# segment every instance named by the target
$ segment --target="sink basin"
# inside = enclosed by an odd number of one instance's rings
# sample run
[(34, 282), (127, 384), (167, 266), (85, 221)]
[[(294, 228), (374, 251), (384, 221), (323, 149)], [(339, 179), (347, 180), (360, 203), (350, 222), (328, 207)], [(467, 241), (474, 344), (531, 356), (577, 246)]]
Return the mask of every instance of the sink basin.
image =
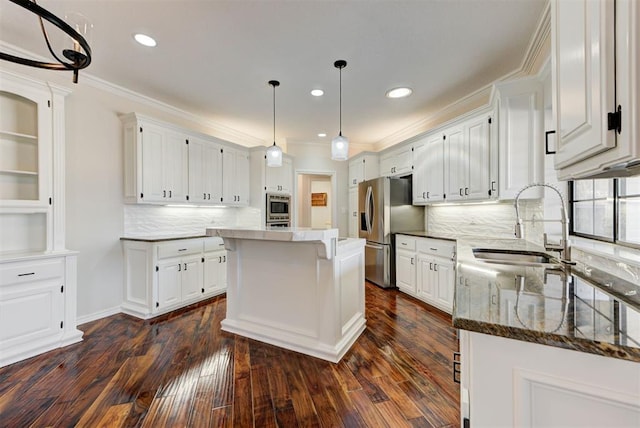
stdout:
[(510, 264), (519, 265), (530, 265), (537, 266), (558, 265), (560, 264), (559, 260), (545, 253), (533, 251), (515, 250), (490, 249), (484, 248), (473, 248), (474, 257), (478, 260), (488, 263)]

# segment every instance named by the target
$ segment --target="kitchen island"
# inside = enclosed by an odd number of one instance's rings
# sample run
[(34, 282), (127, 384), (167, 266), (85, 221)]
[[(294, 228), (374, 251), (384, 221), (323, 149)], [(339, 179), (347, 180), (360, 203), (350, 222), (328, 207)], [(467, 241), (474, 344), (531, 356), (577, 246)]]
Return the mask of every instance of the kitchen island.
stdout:
[(457, 272), (453, 318), (453, 325), (460, 329), (460, 355), (461, 407), (461, 419), (469, 419), (472, 427), (532, 426), (617, 427), (640, 426), (640, 301), (637, 296), (638, 284), (628, 282), (580, 263), (574, 266), (555, 263), (508, 263), (486, 262), (474, 256), (473, 248), (498, 248), (506, 252), (529, 251), (545, 252), (544, 248), (522, 240), (458, 240)]
[(338, 239), (338, 229), (281, 228), (277, 229), (207, 228), (206, 235), (222, 237), (227, 252), (228, 274), (226, 318), (221, 322), (222, 330), (337, 363), (365, 329), (364, 260), (364, 239)]

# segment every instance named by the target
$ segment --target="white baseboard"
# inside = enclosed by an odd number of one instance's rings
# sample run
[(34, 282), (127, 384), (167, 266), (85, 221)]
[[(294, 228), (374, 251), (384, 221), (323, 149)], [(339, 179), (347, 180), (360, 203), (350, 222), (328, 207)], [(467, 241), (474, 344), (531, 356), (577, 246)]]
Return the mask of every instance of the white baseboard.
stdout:
[(101, 311), (86, 315), (77, 317), (76, 321), (77, 325), (80, 325), (89, 322), (117, 314), (122, 312), (120, 306), (117, 306), (112, 308), (106, 309)]

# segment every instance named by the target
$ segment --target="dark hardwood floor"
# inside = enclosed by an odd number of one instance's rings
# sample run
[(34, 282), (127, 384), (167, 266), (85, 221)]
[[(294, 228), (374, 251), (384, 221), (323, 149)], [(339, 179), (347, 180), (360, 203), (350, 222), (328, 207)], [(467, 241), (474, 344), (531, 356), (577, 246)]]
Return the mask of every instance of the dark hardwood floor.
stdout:
[(0, 426), (5, 427), (107, 427), (130, 426), (157, 427), (289, 427), (300, 426), (347, 427), (458, 426), (459, 388), (452, 380), (452, 352), (457, 349), (456, 336), (449, 317), (406, 295), (366, 284), (366, 307), (367, 329), (338, 365), (220, 331), (220, 322), (225, 316), (225, 297), (215, 298), (207, 304), (146, 323), (122, 314), (81, 325), (84, 334), (84, 342), (38, 356), (0, 369)]

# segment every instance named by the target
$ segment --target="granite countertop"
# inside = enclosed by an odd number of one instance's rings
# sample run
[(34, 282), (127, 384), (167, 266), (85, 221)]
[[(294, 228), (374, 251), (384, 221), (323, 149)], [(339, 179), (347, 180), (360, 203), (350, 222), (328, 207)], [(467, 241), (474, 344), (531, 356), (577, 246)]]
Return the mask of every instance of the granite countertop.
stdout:
[(523, 240), (508, 239), (500, 240), (460, 239), (458, 243), (458, 253), (453, 320), (454, 327), (466, 330), (627, 360), (640, 362), (640, 298), (637, 294), (638, 286), (601, 271), (579, 264), (575, 266), (557, 265), (553, 267), (513, 265), (481, 262), (473, 256), (472, 249), (477, 247), (546, 252), (541, 247)]

